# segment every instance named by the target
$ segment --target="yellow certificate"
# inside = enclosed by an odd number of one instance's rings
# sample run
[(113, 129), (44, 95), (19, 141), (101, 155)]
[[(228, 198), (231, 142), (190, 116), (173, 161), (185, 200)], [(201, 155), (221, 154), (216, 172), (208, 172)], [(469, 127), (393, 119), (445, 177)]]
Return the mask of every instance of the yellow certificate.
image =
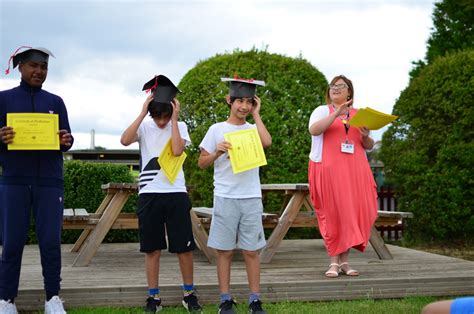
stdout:
[(258, 132), (256, 128), (253, 128), (244, 130), (226, 133), (224, 135), (225, 140), (231, 143), (232, 148), (228, 151), (232, 168), (234, 174), (249, 170), (261, 166), (266, 165), (267, 163), (262, 144)]
[(172, 151), (171, 138), (170, 138), (165, 146), (158, 159), (158, 162), (163, 172), (171, 183), (174, 184), (175, 181), (179, 172), (182, 168), (182, 166), (187, 156), (188, 155), (184, 152), (179, 156), (174, 156)]
[(365, 126), (371, 130), (377, 130), (391, 122), (397, 118), (398, 116), (386, 114), (375, 110), (371, 108), (367, 107), (368, 108), (359, 109), (355, 116), (349, 120), (348, 124), (352, 126), (359, 127)]
[(59, 130), (58, 114), (40, 113), (7, 113), (7, 126), (12, 127), (15, 133), (15, 136), (12, 143), (8, 145), (8, 150), (60, 150), (60, 145), (58, 132)]

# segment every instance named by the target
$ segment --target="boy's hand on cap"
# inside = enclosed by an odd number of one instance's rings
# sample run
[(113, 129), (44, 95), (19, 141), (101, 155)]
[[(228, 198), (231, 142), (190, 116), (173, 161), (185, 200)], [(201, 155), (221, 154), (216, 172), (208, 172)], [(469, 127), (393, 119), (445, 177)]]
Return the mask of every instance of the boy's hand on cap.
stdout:
[(148, 108), (149, 104), (153, 101), (154, 98), (153, 93), (149, 95), (146, 99), (143, 105), (142, 110), (142, 114), (145, 114), (145, 116), (148, 112)]
[(259, 115), (260, 110), (261, 106), (261, 99), (257, 96), (255, 95), (253, 99), (254, 99), (254, 105), (252, 109), (252, 115)]
[(179, 113), (180, 109), (180, 105), (179, 101), (175, 98), (171, 101), (171, 105), (173, 109), (172, 117), (172, 121), (178, 121)]

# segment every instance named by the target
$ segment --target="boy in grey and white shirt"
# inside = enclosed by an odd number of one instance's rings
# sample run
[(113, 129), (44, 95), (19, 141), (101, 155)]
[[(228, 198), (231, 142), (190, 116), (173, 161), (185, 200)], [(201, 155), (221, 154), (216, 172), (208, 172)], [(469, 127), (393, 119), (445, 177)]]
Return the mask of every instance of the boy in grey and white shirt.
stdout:
[[(236, 247), (242, 250), (247, 270), (250, 291), (249, 300), (249, 313), (265, 313), (261, 306), (260, 295), (260, 263), (258, 250), (264, 247), (266, 243), (264, 236), (261, 215), (263, 211), (259, 173), (259, 167), (235, 174), (233, 173), (228, 154), (231, 144), (223, 139), (225, 133), (252, 128), (256, 128), (264, 148), (271, 146), (271, 137), (260, 117), (261, 100), (255, 93), (256, 85), (264, 85), (263, 81), (239, 79), (221, 79), (225, 81), (230, 81), (230, 94), (225, 98), (231, 110), (228, 119), (224, 122), (216, 123), (210, 127), (200, 145), (201, 152), (198, 164), (202, 169), (214, 164), (214, 203), (213, 214), (208, 242), (208, 246), (217, 249), (217, 268), (219, 285), (221, 294), (220, 298), (219, 313), (224, 314), (236, 313), (233, 308), (234, 302), (230, 293), (230, 274), (233, 252)], [(246, 122), (246, 118), (250, 113), (253, 117), (255, 125)]]

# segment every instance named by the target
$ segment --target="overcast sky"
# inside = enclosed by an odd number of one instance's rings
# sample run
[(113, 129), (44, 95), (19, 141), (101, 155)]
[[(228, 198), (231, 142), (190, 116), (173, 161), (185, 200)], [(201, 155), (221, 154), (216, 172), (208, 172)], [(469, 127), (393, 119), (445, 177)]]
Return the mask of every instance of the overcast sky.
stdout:
[[(385, 0), (243, 1), (194, 1), (62, 0), (42, 1), (0, 0), (1, 70), (0, 90), (16, 87), (21, 77), (16, 69), (7, 76), (4, 74), (10, 54), (21, 45), (46, 47), (57, 56), (50, 59), (48, 78), (43, 88), (61, 96), (66, 104), (73, 133), (76, 139), (74, 149), (90, 148), (90, 130), (95, 129), (95, 145), (111, 149), (122, 148), (119, 139), (122, 132), (138, 115), (146, 95), (140, 88), (156, 74), (165, 74), (176, 83), (199, 61), (236, 49), (266, 48), (270, 52), (295, 57), (301, 55), (326, 76), (328, 81), (337, 74), (343, 74), (352, 79), (357, 96), (355, 107), (360, 108), (368, 106), (390, 114), (394, 104), (400, 93), (407, 85), (412, 61), (423, 59), (426, 51), (426, 43), (431, 31), (434, 0)], [(373, 132), (374, 139), (380, 139), (382, 131)]]

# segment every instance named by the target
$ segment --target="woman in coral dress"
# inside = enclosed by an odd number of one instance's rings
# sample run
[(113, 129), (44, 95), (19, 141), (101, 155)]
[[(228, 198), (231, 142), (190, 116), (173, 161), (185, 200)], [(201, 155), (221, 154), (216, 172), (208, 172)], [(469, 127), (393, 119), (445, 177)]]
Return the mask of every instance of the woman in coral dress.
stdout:
[(348, 262), (350, 248), (354, 248), (360, 251), (364, 251), (368, 243), (372, 226), (377, 216), (377, 198), (376, 185), (367, 158), (365, 150), (373, 148), (374, 142), (369, 136), (369, 130), (364, 127), (358, 128), (349, 126), (347, 122), (358, 112), (352, 106), (354, 91), (352, 83), (346, 76), (339, 75), (332, 80), (327, 90), (326, 97), (327, 105), (317, 107), (312, 113), (309, 124), (309, 130), (312, 136), (312, 143), (310, 156), (308, 176), (311, 198), (317, 215), (319, 228), (325, 244), (330, 260), (329, 270), (324, 274), (328, 277), (337, 277), (341, 273), (351, 276), (358, 276), (359, 272), (351, 268)]

